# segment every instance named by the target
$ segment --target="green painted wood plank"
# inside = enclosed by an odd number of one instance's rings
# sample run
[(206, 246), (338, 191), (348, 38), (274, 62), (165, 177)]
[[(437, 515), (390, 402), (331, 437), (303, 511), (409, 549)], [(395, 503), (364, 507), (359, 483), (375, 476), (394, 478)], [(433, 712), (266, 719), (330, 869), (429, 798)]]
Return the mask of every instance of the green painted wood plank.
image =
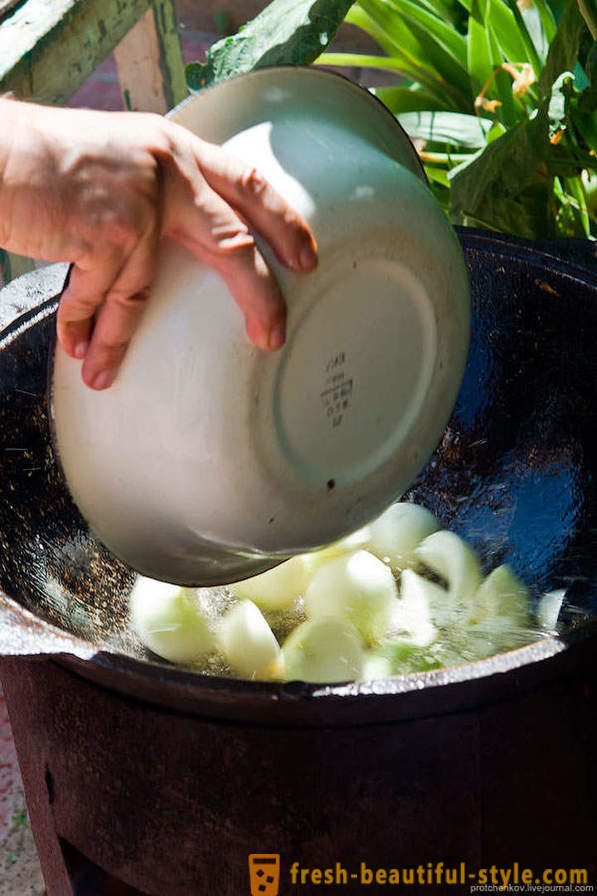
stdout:
[(22, 0), (0, 0), (0, 20), (8, 15), (8, 13), (21, 3), (24, 1)]
[(166, 103), (167, 107), (171, 108), (181, 102), (188, 94), (185, 72), (185, 67), (177, 19), (173, 0), (152, 0), (152, 4), (161, 54), (161, 63)]
[(13, 90), (19, 98), (36, 100), (43, 103), (57, 105), (65, 103), (79, 88), (149, 7), (149, 0), (40, 0), (28, 0), (0, 25), (0, 93)]

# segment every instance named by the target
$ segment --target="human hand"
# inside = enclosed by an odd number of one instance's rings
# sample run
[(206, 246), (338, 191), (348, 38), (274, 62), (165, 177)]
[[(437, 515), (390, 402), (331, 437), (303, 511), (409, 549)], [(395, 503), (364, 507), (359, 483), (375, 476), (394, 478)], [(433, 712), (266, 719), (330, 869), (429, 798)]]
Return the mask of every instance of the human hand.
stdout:
[(286, 309), (280, 290), (249, 230), (256, 231), (268, 242), (281, 262), (295, 272), (307, 272), (317, 266), (316, 243), (306, 223), (290, 208), (257, 171), (167, 119), (152, 114), (103, 112), (48, 108), (0, 98), (0, 247), (38, 259), (73, 262), (70, 279), (60, 303), (57, 321), (58, 337), (67, 354), (83, 360), (82, 375), (86, 384), (98, 390), (111, 386), (140, 318), (155, 271), (159, 240), (164, 236), (175, 238), (221, 274), (245, 316), (247, 335), (261, 349), (279, 349), (284, 342)]

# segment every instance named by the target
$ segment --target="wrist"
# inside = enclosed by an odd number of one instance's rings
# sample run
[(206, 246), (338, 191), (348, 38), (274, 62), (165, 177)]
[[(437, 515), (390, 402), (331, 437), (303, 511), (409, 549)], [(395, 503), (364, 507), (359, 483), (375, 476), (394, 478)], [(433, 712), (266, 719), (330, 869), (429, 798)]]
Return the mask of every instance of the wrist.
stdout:
[(19, 115), (19, 107), (21, 104), (17, 102), (8, 95), (0, 95), (0, 187), (1, 187), (11, 151), (15, 128)]
[(0, 98), (0, 248), (7, 245), (9, 232), (8, 221), (8, 188), (7, 175), (9, 164), (13, 149), (15, 134), (18, 124), (20, 103), (3, 94)]
[(2, 95), (0, 99), (0, 248), (6, 248), (19, 253), (18, 247), (11, 246), (12, 227), (11, 222), (13, 216), (15, 196), (22, 185), (21, 173), (25, 166), (26, 150), (31, 141), (36, 107), (34, 104), (19, 101), (8, 95)]

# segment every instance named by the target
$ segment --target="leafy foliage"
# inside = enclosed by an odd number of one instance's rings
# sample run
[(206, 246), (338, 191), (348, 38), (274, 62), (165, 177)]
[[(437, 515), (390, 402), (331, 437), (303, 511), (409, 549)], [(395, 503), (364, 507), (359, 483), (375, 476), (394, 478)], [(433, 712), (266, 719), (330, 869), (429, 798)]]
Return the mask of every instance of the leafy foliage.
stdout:
[(210, 47), (206, 64), (192, 63), (187, 66), (187, 79), (190, 89), (196, 90), (255, 68), (280, 64), (304, 65), (313, 62), (323, 51), (332, 39), (354, 0), (276, 0), (236, 34), (222, 39)]
[[(529, 238), (553, 235), (597, 237), (597, 12), (593, 0), (453, 0), (276, 0), (236, 35), (214, 44), (205, 65), (192, 64), (188, 71), (190, 87), (196, 88), (261, 65), (286, 63), (371, 68), (395, 73), (399, 84), (374, 90), (415, 140), (433, 190), (455, 222), (476, 224)], [(367, 33), (379, 47), (378, 54), (324, 52), (343, 19)]]

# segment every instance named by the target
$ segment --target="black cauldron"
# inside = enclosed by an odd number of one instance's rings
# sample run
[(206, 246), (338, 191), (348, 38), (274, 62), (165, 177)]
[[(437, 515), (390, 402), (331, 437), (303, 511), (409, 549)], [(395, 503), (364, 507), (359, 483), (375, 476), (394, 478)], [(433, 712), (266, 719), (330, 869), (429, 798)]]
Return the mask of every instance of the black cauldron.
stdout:
[[(67, 893), (64, 858), (72, 849), (148, 896), (249, 893), (248, 854), (281, 854), (281, 894), (319, 892), (321, 885), (291, 883), (292, 862), (307, 868), (346, 867), (350, 876), (339, 892), (362, 892), (360, 862), (372, 868), (413, 867), (439, 861), (472, 872), (481, 867), (586, 868), (589, 882), (597, 884), (597, 764), (593, 762), (597, 726), (597, 288), (590, 260), (565, 261), (532, 245), (467, 230), (461, 237), (471, 278), (474, 312), (469, 362), (456, 407), (440, 444), (409, 494), (476, 547), (487, 569), (507, 561), (537, 595), (560, 586), (568, 591), (559, 635), (481, 662), (375, 682), (330, 686), (254, 683), (200, 676), (148, 659), (127, 628), (127, 597), (134, 576), (95, 540), (68, 495), (51, 451), (46, 402), (47, 358), (64, 268), (58, 265), (20, 278), (0, 294), (3, 329), (0, 335), (0, 655), (0, 664), (36, 837), (51, 894)], [(470, 892), (467, 884), (435, 886), (436, 892)]]

